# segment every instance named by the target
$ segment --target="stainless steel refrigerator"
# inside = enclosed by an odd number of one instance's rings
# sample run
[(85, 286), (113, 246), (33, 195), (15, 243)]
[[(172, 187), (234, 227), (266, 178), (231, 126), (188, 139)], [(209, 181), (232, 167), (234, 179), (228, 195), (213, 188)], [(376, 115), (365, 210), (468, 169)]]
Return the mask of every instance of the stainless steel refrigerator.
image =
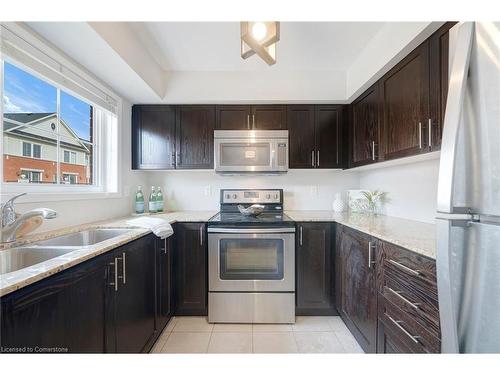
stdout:
[(437, 211), (437, 266), (438, 290), (442, 336), (442, 352), (447, 353), (500, 353), (500, 23), (490, 22), (467, 22), (455, 25), (450, 31), (450, 77), (440, 159)]

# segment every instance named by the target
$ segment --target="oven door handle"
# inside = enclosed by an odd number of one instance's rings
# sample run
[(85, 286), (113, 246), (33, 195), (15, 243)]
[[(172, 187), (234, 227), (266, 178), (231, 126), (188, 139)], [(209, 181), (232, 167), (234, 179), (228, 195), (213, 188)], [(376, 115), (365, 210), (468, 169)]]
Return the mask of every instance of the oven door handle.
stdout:
[(236, 234), (240, 233), (242, 234), (246, 234), (275, 233), (295, 233), (295, 227), (277, 228), (228, 228), (212, 227), (208, 227), (208, 233), (227, 233)]

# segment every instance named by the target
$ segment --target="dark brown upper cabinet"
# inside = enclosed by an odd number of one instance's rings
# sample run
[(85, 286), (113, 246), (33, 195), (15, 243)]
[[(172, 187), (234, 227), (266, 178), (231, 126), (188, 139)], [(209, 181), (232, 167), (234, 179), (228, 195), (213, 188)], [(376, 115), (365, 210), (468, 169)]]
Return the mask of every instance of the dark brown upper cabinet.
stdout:
[(247, 105), (217, 105), (216, 108), (216, 128), (222, 130), (246, 130), (251, 129), (251, 107)]
[(175, 168), (175, 106), (165, 105), (134, 105), (132, 108), (132, 169), (161, 169), (163, 170)]
[(342, 118), (343, 106), (339, 105), (317, 105), (315, 108), (315, 128), (316, 150), (316, 158), (315, 162), (316, 168), (342, 168), (342, 163), (341, 145), (342, 139)]
[(213, 169), (213, 133), (215, 125), (215, 106), (206, 105), (190, 105), (186, 106), (177, 106), (176, 115), (176, 169)]
[(377, 162), (380, 149), (380, 141), (379, 137), (380, 133), (379, 126), (380, 122), (379, 115), (379, 108), (380, 96), (379, 83), (377, 82), (352, 103), (350, 107), (350, 126), (349, 130), (350, 138), (350, 167), (354, 167)]
[(426, 151), (427, 143), (426, 131), (430, 117), (429, 108), (429, 44), (428, 39), (414, 50), (381, 79), (380, 83), (382, 99), (384, 160), (393, 159), (417, 154)]
[(289, 168), (321, 168), (325, 169), (330, 168), (341, 168), (343, 165), (342, 146), (342, 129), (343, 109), (343, 105), (289, 105), (287, 111), (287, 124), (289, 132)]
[(365, 352), (372, 353), (376, 352), (377, 336), (377, 305), (376, 262), (377, 240), (365, 234), (338, 224), (337, 233), (336, 250), (337, 254), (336, 261), (336, 289), (339, 296), (335, 299), (341, 304), (336, 307), (345, 323)]
[(430, 109), (431, 127), (428, 133), (428, 146), (430, 151), (439, 150), (441, 146), (442, 134), (448, 89), (449, 63), (449, 30), (457, 22), (447, 22), (429, 38), (430, 44)]
[(279, 130), (286, 129), (286, 106), (282, 105), (218, 105), (216, 108), (216, 128), (220, 130)]
[(314, 118), (315, 110), (315, 105), (289, 105), (287, 108), (287, 125), (289, 133), (289, 168), (314, 168), (315, 152)]
[(337, 315), (334, 300), (334, 269), (333, 265), (334, 259), (334, 224), (330, 223), (314, 223), (306, 222), (297, 224), (298, 233), (296, 251), (296, 315)]

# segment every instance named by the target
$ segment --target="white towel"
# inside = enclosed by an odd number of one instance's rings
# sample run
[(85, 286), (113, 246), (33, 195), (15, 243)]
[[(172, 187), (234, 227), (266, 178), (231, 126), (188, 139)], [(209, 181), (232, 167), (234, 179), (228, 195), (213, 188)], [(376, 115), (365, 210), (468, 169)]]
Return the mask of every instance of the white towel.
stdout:
[(160, 218), (144, 217), (138, 217), (140, 218), (135, 218), (127, 221), (127, 224), (131, 225), (149, 229), (158, 237), (162, 239), (166, 238), (170, 236), (174, 233), (173, 229), (169, 222), (165, 220)]

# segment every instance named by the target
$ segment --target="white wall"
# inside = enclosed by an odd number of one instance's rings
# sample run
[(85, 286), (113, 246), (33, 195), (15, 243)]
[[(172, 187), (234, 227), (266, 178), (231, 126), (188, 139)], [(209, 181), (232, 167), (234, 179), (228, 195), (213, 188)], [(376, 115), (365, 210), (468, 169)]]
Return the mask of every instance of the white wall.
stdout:
[[(286, 175), (270, 176), (221, 176), (212, 171), (184, 171), (162, 172), (150, 172), (149, 183), (161, 186), (167, 200), (166, 205), (168, 210), (219, 210), (219, 192), (221, 188), (283, 188), (285, 193), (285, 209), (292, 210), (331, 210), (335, 192), (343, 192), (347, 189), (356, 189), (359, 183), (358, 174), (354, 172), (329, 170), (290, 170)], [(149, 194), (150, 185), (146, 190), (146, 194)]]
[(58, 211), (58, 218), (50, 220), (45, 220), (41, 227), (36, 230), (42, 232), (69, 226), (124, 216), (132, 212), (133, 206), (133, 197), (129, 191), (134, 191), (136, 186), (140, 184), (145, 185), (147, 181), (147, 172), (131, 171), (131, 103), (123, 102), (123, 117), (121, 133), (122, 158), (119, 162), (122, 170), (122, 176), (123, 196), (120, 198), (112, 198), (89, 200), (59, 201), (51, 201), (32, 203), (22, 203), (22, 197), (16, 203), (16, 210), (21, 213), (34, 208), (43, 207), (47, 207)]
[(387, 192), (390, 200), (385, 206), (385, 214), (414, 220), (433, 223), (436, 210), (437, 188), (439, 165), (439, 159), (435, 159), (416, 163), (396, 166), (360, 172), (359, 177), (360, 188), (373, 190), (378, 189)]

